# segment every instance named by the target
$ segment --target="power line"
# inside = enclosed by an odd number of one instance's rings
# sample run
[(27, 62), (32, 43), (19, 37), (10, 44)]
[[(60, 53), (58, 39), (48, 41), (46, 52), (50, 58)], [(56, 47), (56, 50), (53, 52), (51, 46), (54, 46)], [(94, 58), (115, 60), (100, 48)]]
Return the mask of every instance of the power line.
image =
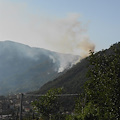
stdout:
[[(58, 95), (54, 95), (57, 96), (79, 96), (81, 94), (56, 94)], [(47, 96), (44, 94), (24, 94), (22, 95), (29, 96), (39, 96), (37, 97), (42, 96)]]
[(19, 120), (22, 120), (22, 108), (23, 104), (22, 106), (23, 98), (23, 93), (21, 93), (20, 100), (20, 111)]

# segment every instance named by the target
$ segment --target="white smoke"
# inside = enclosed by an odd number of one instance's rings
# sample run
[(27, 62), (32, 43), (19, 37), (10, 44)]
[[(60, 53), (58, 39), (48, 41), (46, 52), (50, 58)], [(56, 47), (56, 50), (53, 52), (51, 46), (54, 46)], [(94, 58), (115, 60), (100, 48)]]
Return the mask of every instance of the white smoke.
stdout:
[(55, 57), (51, 55), (49, 55), (49, 58), (52, 59), (53, 63), (57, 62), (56, 61)]
[[(68, 14), (65, 18), (58, 18), (52, 17), (54, 18), (45, 17), (46, 15), (33, 14), (28, 11), (30, 11), (26, 4), (20, 4), (8, 2), (2, 2), (4, 1), (0, 2), (0, 41), (7, 40), (11, 40), (22, 43), (27, 44), (33, 47), (38, 47), (43, 48), (62, 53), (72, 54), (79, 55), (83, 58), (89, 55), (89, 50), (95, 51), (94, 50), (95, 47), (93, 43), (91, 43), (87, 34), (87, 25), (82, 23), (80, 20), (80, 15), (76, 13), (72, 13)], [(67, 63), (67, 58), (63, 61), (66, 62), (61, 64), (61, 68), (61, 69), (64, 68), (62, 65), (66, 67), (65, 63)]]
[(58, 70), (58, 72), (62, 72), (66, 69), (67, 69), (71, 68), (75, 63), (76, 65), (76, 61), (77, 63), (80, 57), (79, 56), (65, 55), (60, 55), (59, 58), (61, 64), (60, 65), (60, 66)]

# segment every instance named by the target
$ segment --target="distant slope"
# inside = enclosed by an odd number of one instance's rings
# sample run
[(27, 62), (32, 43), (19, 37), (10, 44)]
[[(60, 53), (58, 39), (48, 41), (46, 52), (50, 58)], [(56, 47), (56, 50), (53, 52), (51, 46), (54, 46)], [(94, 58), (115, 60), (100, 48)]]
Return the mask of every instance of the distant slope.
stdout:
[[(41, 87), (41, 86), (47, 82), (56, 78), (60, 73), (58, 72), (62, 72), (65, 69), (67, 69), (71, 67), (73, 63), (77, 61), (79, 57), (79, 56), (70, 55), (66, 54), (62, 54), (54, 52), (40, 48), (33, 48), (26, 45), (10, 41), (3, 41), (5, 42), (0, 42), (0, 95), (5, 94), (11, 93), (26, 92), (36, 90)], [(65, 59), (68, 58), (67, 60)]]
[[(36, 93), (44, 93), (51, 88), (55, 88), (62, 87), (64, 88), (64, 92), (67, 93), (81, 93), (83, 89), (83, 86), (84, 84), (87, 80), (86, 74), (88, 70), (89, 62), (87, 58), (84, 59), (80, 62), (74, 66), (65, 73), (54, 80), (47, 83), (41, 87), (39, 91), (36, 91)], [(120, 42), (118, 43), (117, 43), (113, 45), (108, 49), (97, 52), (96, 54), (114, 54), (113, 49), (114, 48), (116, 48), (120, 46)]]
[(86, 73), (88, 69), (87, 70), (88, 63), (87, 59), (83, 59), (82, 61), (66, 72), (65, 73), (54, 80), (47, 83), (41, 87), (39, 91), (36, 91), (36, 93), (44, 93), (51, 88), (57, 88), (62, 87), (64, 88), (64, 92), (67, 93), (80, 93), (82, 90), (82, 88), (84, 84), (87, 79), (86, 77)]

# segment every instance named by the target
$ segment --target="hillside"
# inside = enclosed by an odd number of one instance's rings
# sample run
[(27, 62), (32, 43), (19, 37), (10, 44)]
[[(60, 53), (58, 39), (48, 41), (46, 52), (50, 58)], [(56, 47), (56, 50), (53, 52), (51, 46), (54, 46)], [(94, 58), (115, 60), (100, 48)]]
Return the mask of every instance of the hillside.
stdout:
[[(77, 64), (70, 69), (65, 73), (54, 80), (47, 83), (41, 87), (39, 91), (36, 91), (36, 93), (44, 93), (51, 88), (55, 88), (62, 87), (64, 88), (64, 92), (67, 93), (80, 93), (82, 92), (84, 83), (87, 81), (86, 72), (87, 74), (89, 64), (88, 59), (89, 57), (82, 60)], [(96, 54), (100, 54), (103, 55), (103, 53), (106, 54), (114, 54), (112, 49), (114, 48), (118, 48), (120, 46), (120, 42), (118, 43), (117, 43), (113, 45), (108, 49), (97, 52)]]
[(41, 87), (39, 91), (36, 91), (36, 93), (46, 93), (48, 89), (49, 90), (51, 88), (57, 88), (62, 87), (64, 88), (64, 92), (67, 93), (80, 93), (82, 90), (82, 88), (84, 84), (87, 79), (86, 77), (86, 73), (88, 69), (87, 67), (89, 63), (88, 63), (87, 59), (83, 59), (83, 60), (74, 66), (69, 70), (62, 75), (57, 78), (54, 80), (47, 83)]
[(40, 48), (35, 48), (22, 44), (10, 41), (3, 41), (5, 42), (0, 42), (0, 95), (11, 93), (25, 92), (37, 90), (38, 89), (47, 82), (52, 80), (59, 76), (65, 69), (69, 69), (79, 58), (79, 56), (70, 55), (66, 54), (62, 54), (54, 52)]

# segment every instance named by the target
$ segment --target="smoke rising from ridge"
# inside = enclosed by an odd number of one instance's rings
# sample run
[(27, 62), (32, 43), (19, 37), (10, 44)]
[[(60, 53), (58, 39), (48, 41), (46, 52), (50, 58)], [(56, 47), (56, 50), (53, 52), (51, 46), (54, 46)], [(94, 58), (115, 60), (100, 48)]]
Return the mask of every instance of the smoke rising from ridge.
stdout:
[[(44, 19), (44, 22), (43, 27), (41, 33), (43, 32), (43, 34), (41, 35), (48, 46), (49, 49), (55, 49), (53, 50), (59, 52), (63, 53), (67, 53), (80, 55), (82, 57), (86, 57), (88, 55), (89, 51), (90, 50), (94, 51), (95, 46), (94, 44), (90, 42), (89, 38), (86, 34), (87, 30), (86, 26), (82, 24), (83, 23), (79, 21), (80, 14), (69, 14), (66, 18), (62, 19), (55, 19), (51, 21), (52, 20), (46, 21)], [(44, 33), (46, 33), (47, 32), (46, 36)]]
[(27, 5), (23, 4), (17, 5), (19, 4), (12, 3), (8, 3), (2, 2), (1, 6), (0, 7), (1, 11), (0, 24), (1, 28), (0, 29), (1, 37), (0, 35), (0, 40), (11, 40), (22, 43), (27, 44), (34, 47), (39, 47), (43, 48), (62, 53), (67, 53), (80, 55), (81, 57), (85, 57), (88, 55), (89, 51), (90, 50), (94, 51), (95, 46), (94, 44), (90, 42), (89, 38), (87, 35), (87, 26), (82, 23), (79, 19), (80, 19), (80, 15), (75, 13), (68, 14), (65, 18), (56, 18), (54, 17), (53, 19), (45, 17), (47, 15), (41, 15), (29, 13), (29, 11)]

